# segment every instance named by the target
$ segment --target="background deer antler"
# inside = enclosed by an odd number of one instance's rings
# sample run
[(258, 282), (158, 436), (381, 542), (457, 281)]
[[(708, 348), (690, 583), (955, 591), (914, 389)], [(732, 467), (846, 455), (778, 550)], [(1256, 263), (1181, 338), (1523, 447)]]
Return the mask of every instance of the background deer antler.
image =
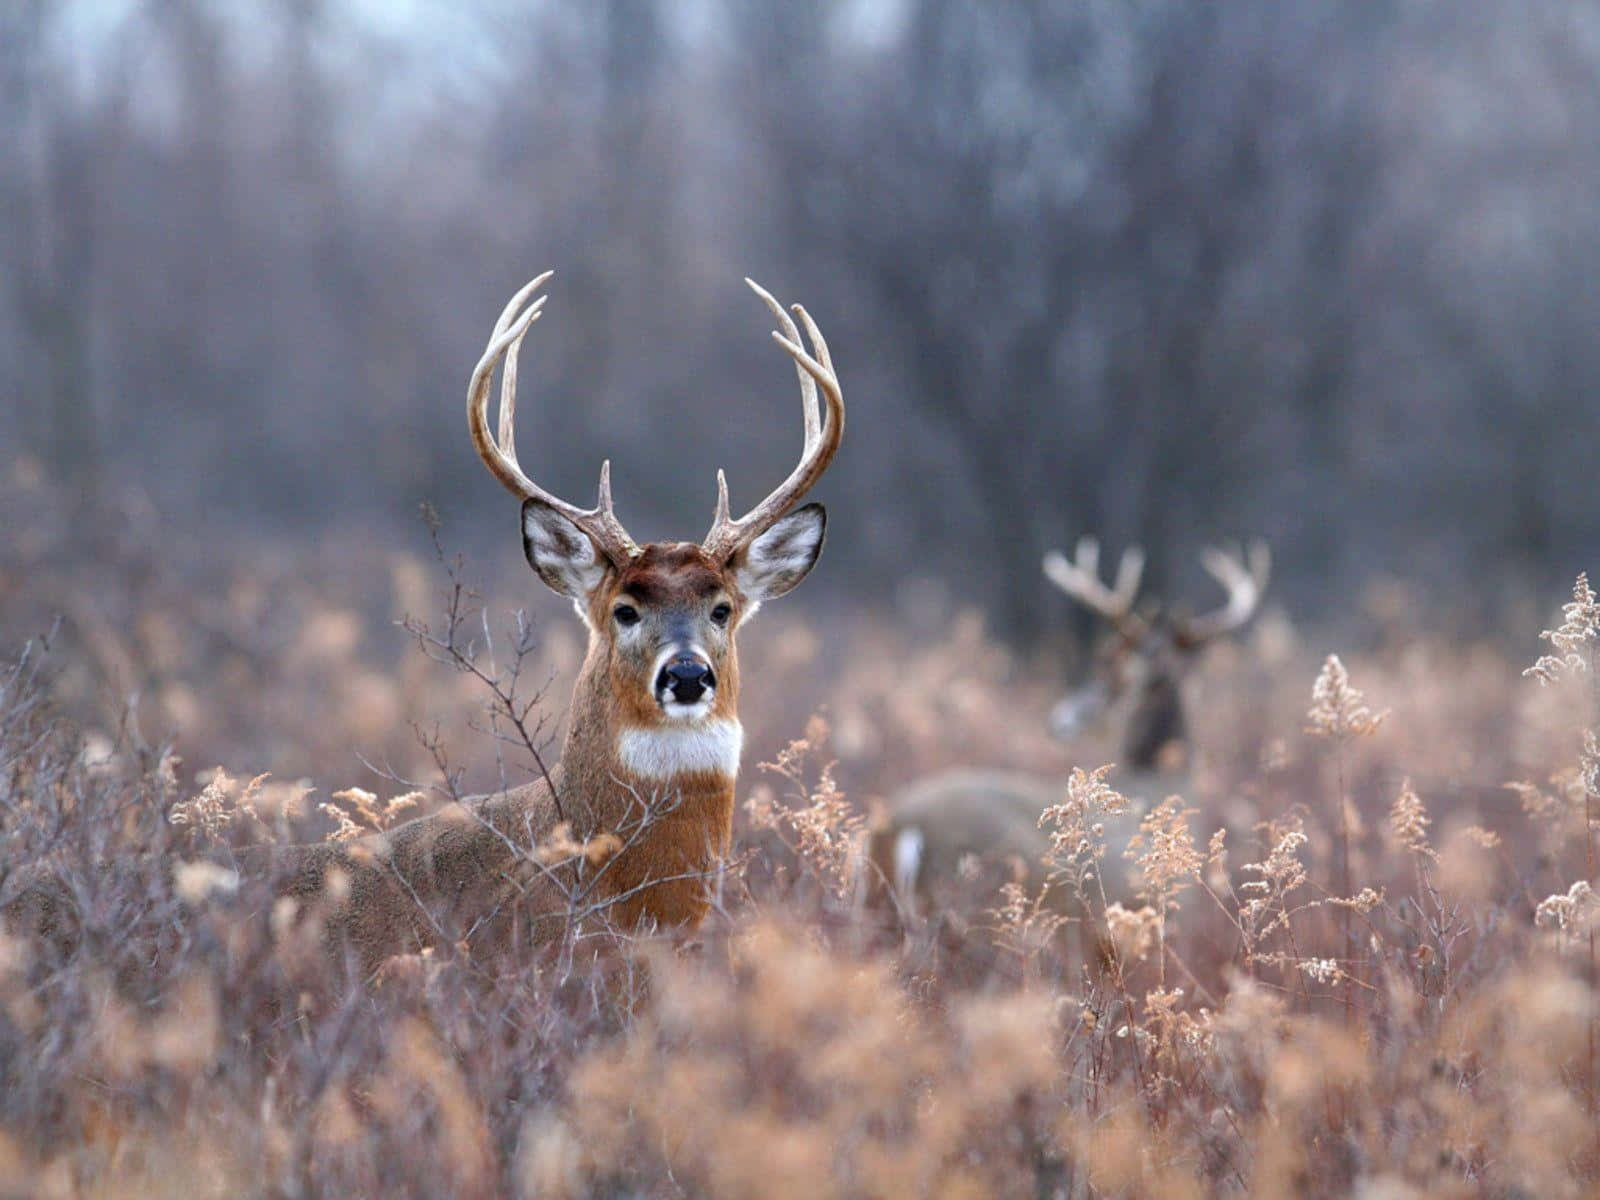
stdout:
[(1180, 641), (1186, 648), (1198, 646), (1218, 636), (1237, 630), (1251, 619), (1258, 607), (1270, 575), (1271, 565), (1270, 550), (1265, 542), (1255, 541), (1248, 547), (1247, 562), (1236, 555), (1214, 547), (1207, 547), (1201, 554), (1202, 565), (1225, 589), (1228, 598), (1221, 607), (1207, 614), (1174, 622)]
[(1142, 575), (1145, 554), (1137, 545), (1127, 548), (1120, 559), (1114, 587), (1108, 590), (1099, 577), (1099, 544), (1093, 536), (1083, 536), (1077, 542), (1074, 560), (1069, 560), (1058, 551), (1052, 550), (1044, 556), (1042, 568), (1047, 578), (1068, 595), (1086, 607), (1109, 620), (1119, 631), (1130, 637), (1137, 637), (1145, 631), (1146, 623), (1132, 611)]
[[(787, 478), (757, 506), (736, 520), (730, 518), (728, 490), (724, 471), (718, 469), (718, 498), (713, 523), (701, 544), (706, 553), (717, 560), (730, 558), (792, 509), (828, 468), (840, 445), (845, 420), (842, 394), (825, 340), (812, 318), (800, 304), (792, 307), (803, 325), (816, 357), (806, 351), (794, 322), (775, 298), (748, 277), (745, 282), (763, 300), (780, 325), (771, 337), (794, 358), (802, 395), (804, 436), (801, 459)], [(819, 384), (827, 401), (826, 420), (819, 408), (817, 390)]]
[[(487, 347), (472, 374), (468, 394), (468, 422), (473, 444), (488, 469), (512, 492), (525, 501), (534, 501), (562, 515), (587, 534), (596, 547), (617, 565), (625, 564), (639, 553), (639, 549), (615, 515), (610, 486), (609, 459), (601, 466), (597, 506), (583, 510), (536, 485), (520, 468), (514, 445), (514, 425), (518, 356), (523, 337), (540, 316), (547, 297), (541, 295), (524, 309), (525, 300), (553, 276), (553, 271), (545, 271), (513, 295), (495, 325)], [(500, 396), (498, 440), (491, 438), (488, 419), (489, 394), (495, 365), (504, 356)]]

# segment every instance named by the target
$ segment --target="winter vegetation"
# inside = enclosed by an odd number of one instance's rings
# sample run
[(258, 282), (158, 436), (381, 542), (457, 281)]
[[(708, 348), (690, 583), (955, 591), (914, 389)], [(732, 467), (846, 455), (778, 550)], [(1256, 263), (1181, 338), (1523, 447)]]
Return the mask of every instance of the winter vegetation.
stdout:
[[(961, 4), (945, 0), (372, 4), (343, 0), (17, 0), (0, 13), (0, 1196), (925, 1197), (1586, 1197), (1600, 1192), (1600, 518), (1593, 490), (1600, 265), (1600, 22), (1587, 6), (1543, 1)], [(705, 787), (646, 786), (659, 758), (573, 751), (567, 729), (631, 704), (697, 707), (719, 731), (677, 747)], [(492, 326), (490, 363), (521, 350), (520, 462), (465, 397)], [(659, 613), (621, 578), (649, 566), (652, 597), (695, 590), (699, 664), (652, 658)], [(573, 602), (609, 651), (628, 635), (654, 701), (606, 690)], [(525, 347), (498, 306), (546, 265), (558, 272)], [(750, 299), (746, 274), (814, 313), (828, 340)], [(705, 530), (723, 465), (730, 489), (704, 542), (635, 559), (640, 544)], [(581, 511), (608, 456), (617, 486)]]
[[(1064, 744), (1044, 732), (1050, 685), (967, 613), (936, 637), (911, 639), (870, 619), (825, 632), (800, 605), (758, 617), (748, 636), (747, 753), (734, 846), (697, 932), (619, 930), (602, 906), (578, 906), (559, 941), (483, 956), (463, 942), (395, 957), (369, 977), (355, 955), (327, 954), (323, 909), (288, 899), (261, 845), (352, 838), (535, 771), (577, 661), (570, 630), (486, 610), (457, 562), (348, 551), (332, 588), (299, 563), (217, 562), (204, 586), (170, 577), (160, 561), (61, 564), (40, 538), (40, 558), (5, 565), (41, 613), (105, 575), (134, 581), (105, 627), (75, 630), (69, 616), (7, 665), (0, 708), (7, 932), (0, 964), (0, 1169), (18, 1194), (363, 1194), (581, 1196), (686, 1195), (1588, 1195), (1600, 1173), (1596, 1142), (1595, 660), (1598, 605), (1582, 578), (1542, 648), (1529, 630), (1522, 657), (1434, 634), (1419, 601), (1403, 630), (1350, 657), (1325, 656), (1269, 612), (1246, 637), (1212, 650), (1190, 682), (1192, 761), (1184, 795), (1131, 797), (1111, 761), (1118, 731), (1096, 726)], [(1059, 781), (1055, 802), (1037, 814), (1045, 851), (1033, 865), (975, 854), (935, 904), (916, 910), (864, 885), (862, 845), (898, 785), (952, 763), (1007, 764)], [(270, 595), (273, 617), (229, 635), (209, 597)], [(93, 718), (110, 674), (135, 663), (144, 685), (113, 719)], [(12, 513), (53, 512), (54, 497), (12, 488)], [(411, 630), (366, 621), (350, 606), (375, 598)], [(588, 851), (553, 838), (538, 848), (547, 863)], [(149, 735), (180, 713), (189, 731), (168, 742)], [(841, 640), (849, 666), (828, 665), (818, 643)]]

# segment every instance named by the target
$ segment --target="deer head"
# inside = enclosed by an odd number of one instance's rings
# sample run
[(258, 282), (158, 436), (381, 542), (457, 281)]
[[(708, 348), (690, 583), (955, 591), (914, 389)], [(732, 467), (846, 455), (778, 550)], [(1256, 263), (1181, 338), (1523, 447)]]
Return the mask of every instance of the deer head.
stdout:
[[(814, 566), (823, 546), (826, 521), (822, 505), (795, 506), (825, 471), (839, 448), (844, 422), (844, 403), (826, 343), (811, 317), (798, 305), (793, 307), (812, 347), (808, 353), (795, 323), (770, 294), (746, 279), (779, 323), (772, 336), (795, 363), (802, 399), (804, 442), (798, 465), (773, 492), (741, 518), (730, 517), (726, 476), (717, 471), (718, 496), (712, 528), (700, 542), (660, 542), (639, 546), (614, 514), (608, 461), (601, 466), (597, 506), (584, 510), (545, 491), (522, 471), (513, 445), (518, 356), (523, 338), (542, 312), (545, 296), (528, 301), (551, 276), (547, 271), (518, 292), (503, 311), (469, 385), (468, 414), (472, 442), (491, 473), (522, 501), (522, 536), (527, 561), (548, 587), (572, 600), (589, 633), (589, 651), (575, 691), (566, 759), (577, 749), (639, 778), (660, 779), (694, 768), (731, 778), (739, 756), (737, 631), (765, 600), (790, 592)], [(491, 436), (488, 409), (493, 371), (503, 361), (498, 436)]]
[(1090, 536), (1079, 540), (1073, 560), (1054, 550), (1044, 556), (1043, 572), (1059, 589), (1108, 622), (1113, 633), (1097, 650), (1092, 680), (1054, 706), (1049, 723), (1058, 736), (1073, 735), (1118, 701), (1129, 700), (1123, 739), (1124, 765), (1144, 769), (1159, 765), (1187, 737), (1180, 683), (1206, 646), (1220, 636), (1241, 629), (1254, 615), (1270, 574), (1270, 554), (1265, 543), (1253, 543), (1245, 558), (1210, 547), (1201, 552), (1201, 564), (1228, 594), (1222, 607), (1194, 618), (1170, 613), (1158, 606), (1135, 612), (1145, 555), (1136, 545), (1123, 552), (1113, 586), (1108, 588), (1100, 579), (1098, 542)]

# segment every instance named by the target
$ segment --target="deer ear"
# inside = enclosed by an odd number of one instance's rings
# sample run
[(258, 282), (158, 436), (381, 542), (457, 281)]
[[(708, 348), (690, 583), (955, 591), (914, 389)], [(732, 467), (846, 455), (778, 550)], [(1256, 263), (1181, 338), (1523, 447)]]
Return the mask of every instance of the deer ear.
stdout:
[(575, 600), (582, 614), (588, 597), (604, 578), (607, 566), (589, 536), (564, 516), (531, 498), (523, 503), (522, 527), (525, 555), (530, 565), (551, 590)]
[(764, 600), (787, 594), (806, 576), (818, 560), (825, 540), (826, 518), (823, 506), (812, 502), (778, 521), (749, 545), (735, 569), (736, 584), (749, 605), (749, 613)]

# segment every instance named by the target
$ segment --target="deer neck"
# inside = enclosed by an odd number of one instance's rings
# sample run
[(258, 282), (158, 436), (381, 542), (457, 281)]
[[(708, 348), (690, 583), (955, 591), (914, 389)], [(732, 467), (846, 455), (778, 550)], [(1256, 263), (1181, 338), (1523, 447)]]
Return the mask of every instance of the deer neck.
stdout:
[(1174, 758), (1182, 759), (1182, 747), (1187, 735), (1180, 684), (1176, 676), (1163, 673), (1155, 676), (1144, 685), (1126, 723), (1123, 752), (1128, 765), (1141, 770), (1157, 769)]
[(592, 646), (575, 686), (562, 760), (562, 801), (574, 818), (581, 811), (594, 829), (613, 829), (636, 816), (640, 803), (665, 805), (676, 821), (708, 822), (718, 832), (713, 841), (721, 846), (730, 832), (734, 791), (744, 736), (731, 696), (720, 697), (716, 710), (705, 720), (691, 723), (667, 721), (648, 710), (633, 711), (618, 702), (619, 688), (611, 676), (604, 647)]

